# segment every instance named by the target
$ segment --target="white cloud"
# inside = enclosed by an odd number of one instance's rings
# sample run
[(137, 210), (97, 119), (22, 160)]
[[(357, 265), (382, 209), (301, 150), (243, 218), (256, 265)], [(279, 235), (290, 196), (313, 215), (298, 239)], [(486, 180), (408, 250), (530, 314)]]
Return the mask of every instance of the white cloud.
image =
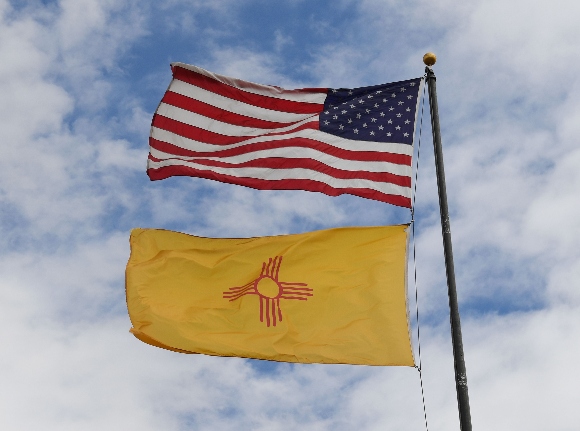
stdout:
[[(3, 202), (17, 212), (10, 217), (17, 217), (30, 225), (29, 236), (42, 235), (69, 236), (84, 222), (100, 215), (108, 202), (115, 199), (115, 189), (103, 190), (94, 175), (116, 175), (119, 182), (125, 174), (118, 170), (112, 170), (112, 164), (131, 170), (138, 168), (134, 150), (130, 150), (125, 142), (112, 140), (103, 133), (104, 137), (74, 132), (70, 126), (86, 107), (90, 113), (105, 105), (111, 85), (103, 79), (103, 70), (117, 60), (129, 40), (142, 33), (138, 26), (139, 21), (132, 13), (124, 20), (112, 15), (124, 8), (110, 4), (86, 1), (82, 4), (75, 2), (63, 2), (57, 7), (42, 7), (16, 12), (9, 19), (7, 10), (1, 32), (0, 54), (3, 59), (4, 70), (0, 70), (2, 93), (9, 96), (11, 103), (3, 105), (0, 132), (4, 148), (0, 174)], [(114, 160), (113, 153), (123, 161)], [(104, 127), (95, 123), (92, 128)]]
[[(123, 270), (128, 254), (128, 229), (132, 226), (172, 228), (210, 236), (242, 236), (275, 234), (345, 224), (380, 224), (403, 214), (381, 205), (350, 197), (331, 198), (307, 192), (263, 192), (184, 177), (145, 185), (145, 139), (151, 114), (127, 83), (124, 61), (140, 38), (159, 31), (155, 23), (178, 22), (172, 31), (191, 34), (202, 46), (215, 48), (205, 61), (213, 71), (259, 82), (297, 88), (307, 78), (334, 85), (363, 85), (422, 73), (421, 54), (431, 49), (440, 56), (436, 66), (459, 293), (465, 311), (463, 330), (474, 428), (545, 430), (573, 430), (578, 378), (568, 370), (580, 359), (578, 314), (580, 303), (579, 208), (578, 85), (573, 62), (578, 31), (576, 3), (561, 1), (545, 4), (518, 1), (462, 3), (452, 0), (441, 2), (339, 2), (337, 11), (348, 12), (355, 26), (336, 29), (332, 14), (309, 14), (300, 30), (320, 40), (313, 49), (300, 54), (304, 64), (296, 75), (289, 68), (285, 50), (299, 50), (298, 33), (280, 25), (269, 45), (226, 38), (238, 32), (231, 2), (176, 2), (156, 8), (145, 2), (69, 1), (38, 3), (17, 10), (0, 0), (0, 90), (8, 102), (0, 106), (0, 220), (2, 252), (0, 302), (0, 340), (6, 348), (0, 356), (0, 419), (3, 429), (48, 429), (224, 429), (417, 429), (423, 422), (417, 371), (412, 369), (324, 366), (261, 365), (238, 359), (178, 355), (148, 346), (131, 337), (123, 299)], [(458, 427), (446, 313), (446, 294), (430, 137), (424, 130), (417, 213), (417, 244), (425, 387), (430, 430)], [(223, 27), (208, 28), (207, 14), (218, 14)], [(310, 2), (294, 2), (293, 6), (314, 10)], [(139, 146), (130, 139), (139, 134)]]
[(274, 42), (274, 46), (276, 51), (280, 51), (284, 49), (286, 46), (294, 44), (293, 43), (293, 39), (289, 36), (285, 36), (280, 30), (276, 30), (274, 34), (275, 37)]
[(578, 400), (575, 389), (578, 380), (570, 374), (570, 364), (580, 359), (580, 350), (577, 342), (580, 326), (576, 317), (577, 309), (567, 306), (559, 306), (549, 310), (487, 319), (474, 325), (470, 321), (467, 327), (476, 343), (468, 343), (471, 377), (475, 390), (471, 394), (474, 413), (474, 427), (503, 430), (509, 430), (520, 427), (533, 430), (552, 429), (566, 430), (575, 428), (576, 418), (573, 412)]
[(225, 48), (215, 47), (212, 51), (212, 58), (208, 67), (213, 71), (219, 71), (219, 73), (228, 76), (239, 77), (245, 80), (265, 84), (284, 86), (291, 88), (296, 86), (283, 74), (280, 65), (280, 55), (256, 52), (244, 47), (235, 46), (237, 47)]

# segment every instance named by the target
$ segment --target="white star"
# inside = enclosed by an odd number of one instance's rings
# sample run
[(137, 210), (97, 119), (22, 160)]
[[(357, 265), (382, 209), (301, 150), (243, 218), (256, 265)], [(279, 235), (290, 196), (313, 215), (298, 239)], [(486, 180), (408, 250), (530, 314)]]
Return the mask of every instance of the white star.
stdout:
[(377, 103), (375, 103), (374, 107), (377, 108), (379, 107), (379, 104)]
[(367, 127), (367, 123), (363, 123), (363, 127), (366, 128)]
[(389, 111), (393, 111), (394, 109), (395, 108), (391, 106), (390, 108), (389, 106)]
[(336, 89), (332, 89), (332, 92), (335, 93), (338, 91)]
[(371, 118), (371, 122), (375, 122), (378, 120), (375, 118)]
[(370, 135), (374, 136), (375, 134), (375, 132), (374, 131), (370, 131)]
[(358, 134), (358, 132), (359, 132), (357, 128), (356, 128), (352, 131), (356, 134)]
[(399, 119), (402, 115), (401, 113), (397, 113), (396, 115)]
[(370, 93), (368, 96), (369, 99), (373, 98), (373, 97)]
[(355, 116), (359, 119), (361, 118), (361, 114), (359, 113)]
[(403, 86), (400, 91), (403, 92), (406, 90)]
[(335, 119), (338, 119), (338, 117), (339, 116), (335, 115), (334, 114), (333, 119), (337, 120)]
[(355, 108), (355, 105), (353, 104), (350, 105), (351, 108)]
[(408, 99), (412, 99), (413, 97), (413, 95), (411, 95), (407, 96)]
[(408, 112), (412, 111), (411, 110), (409, 106), (406, 110)]
[(402, 134), (405, 136), (403, 137), (407, 137), (410, 135), (407, 133)]
[(406, 120), (405, 123), (405, 124), (409, 124), (410, 122), (410, 120)]
[(383, 90), (378, 90), (377, 89), (376, 94), (380, 94), (382, 91)]
[(400, 130), (402, 128), (400, 126), (396, 126), (395, 128), (396, 130)]
[(384, 98), (382, 100), (383, 102), (387, 102), (388, 99)]
[(397, 97), (396, 96), (395, 92), (394, 94), (393, 92), (391, 96), (393, 97), (391, 98), (393, 98)]
[(388, 121), (388, 124), (392, 124), (392, 120), (390, 118)]
[(348, 95), (352, 95), (353, 94), (352, 90), (349, 90)]
[(340, 131), (341, 130), (345, 129), (344, 128), (344, 127), (341, 123), (339, 126)]
[(342, 110), (341, 113), (344, 114), (348, 112), (346, 110)]
[(365, 110), (367, 114), (370, 113), (370, 109), (365, 109)]
[(415, 82), (413, 82), (408, 85), (412, 86), (415, 86)]
[(404, 102), (403, 101), (399, 101), (398, 104), (398, 105), (402, 105)]
[(385, 115), (383, 111), (382, 113), (381, 111), (380, 116), (384, 117)]
[(391, 132), (387, 132), (386, 135), (390, 137), (392, 135)]
[(336, 110), (337, 108), (338, 110), (338, 106), (336, 106), (332, 108)]
[(326, 119), (324, 122), (325, 125), (328, 125), (329, 123)]
[(348, 122), (349, 124), (352, 123), (352, 119), (348, 119)]
[(363, 104), (365, 102), (361, 99), (359, 99), (359, 104)]
[(384, 128), (381, 124), (378, 128), (379, 130), (383, 130)]
[(323, 113), (328, 115), (329, 113), (329, 111), (326, 111)]

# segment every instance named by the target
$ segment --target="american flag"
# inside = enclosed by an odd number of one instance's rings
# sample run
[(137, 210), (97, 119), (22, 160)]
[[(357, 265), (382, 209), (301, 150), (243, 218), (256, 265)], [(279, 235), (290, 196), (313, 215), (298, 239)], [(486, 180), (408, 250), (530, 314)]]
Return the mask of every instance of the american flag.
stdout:
[(411, 207), (411, 182), (413, 142), (422, 78), (352, 89), (311, 88), (288, 90), (274, 86), (257, 84), (213, 73), (198, 67), (179, 63), (172, 63), (173, 78), (153, 118), (150, 137), (150, 150), (147, 172), (152, 181), (180, 175), (205, 178), (260, 189), (309, 190), (335, 196), (347, 193), (404, 207)]

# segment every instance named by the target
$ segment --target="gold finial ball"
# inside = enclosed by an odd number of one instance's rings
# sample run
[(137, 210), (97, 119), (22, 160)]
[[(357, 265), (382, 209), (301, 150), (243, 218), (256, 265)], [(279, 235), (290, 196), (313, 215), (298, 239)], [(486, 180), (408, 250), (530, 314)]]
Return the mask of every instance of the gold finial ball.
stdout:
[(437, 58), (435, 54), (431, 52), (427, 52), (423, 57), (423, 61), (425, 65), (429, 66), (433, 66), (436, 62)]

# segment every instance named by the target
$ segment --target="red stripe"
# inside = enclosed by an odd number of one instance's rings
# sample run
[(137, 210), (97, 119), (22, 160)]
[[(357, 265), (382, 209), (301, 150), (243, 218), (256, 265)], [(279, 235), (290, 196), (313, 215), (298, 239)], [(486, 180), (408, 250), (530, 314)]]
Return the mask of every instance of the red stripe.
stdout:
[(265, 299), (266, 307), (265, 312), (266, 318), (266, 322), (267, 326), (270, 326), (270, 322), (269, 305), (270, 303), (269, 298), (267, 298)]
[(398, 154), (367, 151), (352, 151), (334, 147), (330, 145), (314, 140), (300, 137), (301, 138), (290, 138), (281, 140), (253, 143), (230, 149), (212, 152), (200, 152), (184, 149), (169, 143), (150, 138), (149, 143), (151, 147), (163, 152), (177, 156), (186, 157), (230, 157), (249, 153), (250, 152), (280, 148), (288, 147), (309, 148), (328, 154), (341, 159), (356, 161), (366, 161), (387, 162), (407, 166), (411, 166), (411, 156)]
[[(285, 295), (284, 294), (280, 296), (280, 298), (285, 299), (297, 300), (301, 300), (305, 301), (309, 299), (307, 298), (301, 297), (297, 297)], [(313, 296), (311, 293), (309, 296)]]
[[(328, 89), (327, 87), (314, 87), (298, 89), (285, 89), (281, 87), (270, 85), (257, 84), (252, 82), (230, 77), (223, 76), (218, 74), (211, 74), (232, 82), (229, 85), (245, 90), (254, 90), (269, 91), (293, 95), (297, 94), (312, 93), (327, 93)], [(186, 72), (192, 71), (191, 72), (207, 76), (204, 74), (191, 69), (185, 68), (177, 64), (171, 66), (172, 71), (178, 67), (182, 69)]]
[[(228, 145), (237, 143), (244, 140), (252, 138), (257, 136), (229, 136), (223, 135), (190, 125), (156, 114), (155, 114), (152, 122), (152, 126), (159, 128), (190, 139), (215, 145)], [(279, 135), (306, 129), (319, 129), (319, 120), (309, 122), (295, 128), (288, 132), (266, 133), (260, 136), (270, 136)]]
[(225, 145), (234, 144), (248, 139), (246, 136), (237, 136), (235, 137), (222, 135), (202, 129), (198, 127), (189, 125), (157, 114), (155, 114), (152, 122), (152, 126), (169, 131), (177, 135), (202, 142), (205, 142), (217, 145)]
[[(215, 80), (209, 77), (177, 66), (173, 68), (173, 78), (196, 86), (225, 97), (252, 105), (261, 107), (277, 111), (308, 114), (309, 113), (315, 114), (321, 111), (323, 104), (319, 104), (293, 101), (265, 96), (247, 92)], [(320, 89), (306, 89), (298, 92), (321, 92)]]
[(151, 180), (159, 180), (174, 176), (191, 176), (209, 179), (222, 182), (240, 185), (260, 190), (303, 190), (320, 192), (330, 196), (336, 196), (344, 194), (348, 194), (392, 204), (398, 206), (409, 208), (411, 207), (411, 202), (409, 198), (397, 195), (391, 195), (369, 189), (357, 188), (334, 188), (324, 183), (306, 179), (265, 180), (252, 178), (242, 178), (219, 174), (209, 171), (205, 171), (183, 166), (169, 166), (156, 169), (148, 169), (147, 172)]
[[(304, 158), (260, 158), (236, 164), (204, 159), (197, 159), (191, 162), (210, 167), (231, 168), (259, 168), (282, 169), (307, 169), (315, 172), (319, 172), (338, 179), (363, 179), (373, 181), (393, 184), (404, 187), (411, 187), (411, 178), (408, 176), (401, 176), (385, 172), (353, 171), (347, 171), (331, 167), (315, 160)], [(162, 161), (150, 155), (149, 158), (156, 163)]]
[(239, 126), (265, 129), (286, 127), (293, 123), (284, 123), (268, 121), (254, 118), (234, 113), (182, 95), (168, 91), (163, 97), (162, 102), (188, 111), (193, 112), (218, 121)]

